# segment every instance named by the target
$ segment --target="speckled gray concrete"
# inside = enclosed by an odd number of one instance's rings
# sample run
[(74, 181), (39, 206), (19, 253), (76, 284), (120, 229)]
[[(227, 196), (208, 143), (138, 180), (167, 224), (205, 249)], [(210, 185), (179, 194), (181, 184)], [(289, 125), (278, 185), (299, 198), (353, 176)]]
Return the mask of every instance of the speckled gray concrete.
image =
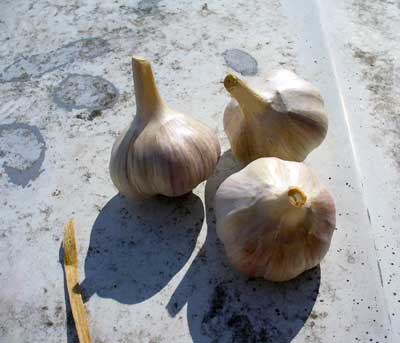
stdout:
[[(324, 342), (396, 342), (400, 341), (398, 253), (399, 193), (398, 112), (398, 29), (399, 8), (394, 2), (369, 0), (307, 1), (274, 0), (249, 2), (229, 1), (167, 1), (61, 2), (2, 1), (0, 19), (0, 231), (0, 342), (76, 342), (70, 310), (65, 302), (61, 244), (63, 226), (71, 215), (76, 218), (82, 285), (94, 342)], [(247, 279), (231, 270), (216, 237), (213, 199), (216, 189), (223, 179), (239, 168), (232, 157), (222, 126), (222, 113), (228, 98), (221, 82), (227, 71), (241, 73), (249, 79), (260, 79), (266, 70), (285, 65), (321, 87), (330, 114), (331, 124), (327, 140), (307, 159), (336, 197), (338, 220), (331, 250), (321, 266), (290, 282), (279, 284)], [(131, 203), (116, 194), (108, 175), (110, 149), (116, 136), (135, 115), (129, 56), (139, 54), (151, 59), (161, 92), (170, 106), (191, 113), (217, 131), (224, 151), (215, 175), (189, 195), (179, 199), (156, 198), (144, 203)], [(73, 85), (78, 85), (79, 95), (75, 96)]]

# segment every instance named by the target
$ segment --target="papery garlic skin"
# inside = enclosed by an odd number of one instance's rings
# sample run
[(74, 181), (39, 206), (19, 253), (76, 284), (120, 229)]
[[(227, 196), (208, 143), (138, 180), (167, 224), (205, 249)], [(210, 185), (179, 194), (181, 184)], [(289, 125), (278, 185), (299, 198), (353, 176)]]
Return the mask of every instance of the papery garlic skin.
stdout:
[(251, 163), (243, 169), (227, 178), (220, 186), (215, 196), (215, 205), (217, 224), (217, 234), (223, 243), (229, 260), (237, 270), (252, 277), (262, 277), (271, 281), (285, 281), (294, 278), (303, 272), (318, 265), (328, 251), (335, 226), (336, 218), (334, 201), (331, 195), (320, 183), (317, 177), (304, 163), (285, 161), (275, 158), (261, 158)]
[(233, 98), (227, 106), (224, 113), (224, 129), (229, 139), (232, 151), (236, 158), (243, 163), (247, 164), (261, 157), (277, 157), (285, 160), (298, 161), (303, 161), (311, 151), (320, 145), (326, 136), (328, 127), (328, 117), (324, 107), (324, 102), (318, 89), (289, 70), (279, 69), (266, 75), (266, 81), (262, 88), (256, 90), (250, 87), (234, 75), (228, 75), (224, 82), (225, 88), (229, 91)]
[(137, 112), (135, 118), (131, 124), (116, 140), (112, 150), (110, 164), (110, 173), (112, 181), (121, 193), (133, 199), (146, 198), (158, 194), (169, 196), (180, 196), (193, 190), (197, 185), (211, 176), (214, 171), (220, 155), (220, 145), (214, 132), (208, 127), (197, 120), (191, 117), (170, 109), (162, 100), (157, 89), (149, 62), (139, 57), (133, 57), (132, 64), (134, 77)]

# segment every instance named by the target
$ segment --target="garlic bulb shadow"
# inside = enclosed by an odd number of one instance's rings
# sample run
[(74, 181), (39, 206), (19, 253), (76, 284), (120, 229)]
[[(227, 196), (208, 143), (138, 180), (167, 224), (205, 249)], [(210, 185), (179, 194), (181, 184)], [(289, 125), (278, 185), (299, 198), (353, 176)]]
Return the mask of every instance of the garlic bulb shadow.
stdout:
[(133, 202), (120, 195), (114, 196), (103, 208), (96, 219), (91, 232), (90, 242), (85, 261), (85, 279), (82, 283), (81, 287), (85, 302), (95, 293), (100, 297), (109, 298), (125, 304), (132, 304), (141, 302), (149, 298), (164, 288), (171, 279), (184, 265), (191, 255), (195, 246), (198, 234), (202, 226), (204, 218), (204, 209), (201, 199), (194, 194), (190, 194), (174, 199), (159, 196), (142, 202)]
[(288, 282), (275, 283), (260, 279), (251, 279), (236, 272), (230, 265), (223, 250), (223, 246), (216, 234), (216, 220), (214, 210), (214, 196), (220, 184), (229, 176), (241, 168), (229, 150), (221, 158), (215, 174), (207, 181), (205, 198), (206, 202), (206, 215), (208, 228), (206, 241), (168, 303), (167, 308), (171, 316), (175, 316), (187, 303), (187, 313), (188, 323), (193, 342), (200, 343), (218, 342), (227, 343), (268, 342), (289, 343), (303, 327), (313, 308), (319, 291), (321, 274), (319, 266)]

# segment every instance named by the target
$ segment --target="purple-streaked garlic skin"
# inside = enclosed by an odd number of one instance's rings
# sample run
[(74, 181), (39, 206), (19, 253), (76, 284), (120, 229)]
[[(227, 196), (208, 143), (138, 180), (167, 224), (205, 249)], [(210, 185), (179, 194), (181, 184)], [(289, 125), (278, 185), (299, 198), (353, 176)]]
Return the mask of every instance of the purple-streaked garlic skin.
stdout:
[(208, 178), (213, 174), (220, 155), (220, 145), (215, 133), (208, 127), (194, 118), (170, 109), (161, 98), (157, 89), (149, 62), (139, 57), (133, 57), (132, 63), (135, 87), (137, 112), (135, 118), (131, 124), (116, 140), (113, 146), (109, 167), (112, 181), (121, 194), (133, 199), (143, 199), (159, 194), (172, 197), (183, 195), (191, 191), (200, 183)]
[(319, 264), (328, 251), (335, 228), (336, 217), (334, 200), (330, 194), (320, 183), (317, 177), (304, 163), (285, 161), (275, 158), (262, 158), (253, 162), (237, 173), (232, 175), (223, 182), (216, 193), (215, 203), (217, 222), (217, 233), (224, 245), (227, 256), (234, 268), (242, 273), (252, 277), (262, 277), (271, 281), (284, 281), (292, 279)]

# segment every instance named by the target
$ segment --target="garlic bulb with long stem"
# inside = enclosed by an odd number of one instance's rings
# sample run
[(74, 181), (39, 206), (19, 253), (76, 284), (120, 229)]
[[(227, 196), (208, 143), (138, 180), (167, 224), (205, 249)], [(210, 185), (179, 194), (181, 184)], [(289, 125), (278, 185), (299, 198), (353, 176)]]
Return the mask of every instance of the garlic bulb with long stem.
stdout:
[(305, 271), (318, 265), (327, 252), (329, 248), (336, 221), (334, 200), (330, 194), (320, 183), (316, 175), (303, 163), (282, 160), (277, 158), (260, 158), (226, 179), (221, 185), (216, 193), (215, 204), (217, 223), (217, 233), (224, 245), (229, 260), (237, 270), (252, 277), (261, 277), (273, 281), (283, 281), (291, 279)]
[(234, 154), (237, 159), (245, 164), (262, 157), (276, 157), (286, 160), (303, 161), (312, 150), (319, 146), (326, 136), (328, 125), (328, 118), (324, 108), (324, 102), (317, 88), (310, 83), (302, 79), (291, 71), (281, 69), (267, 74), (264, 88), (256, 91), (241, 80), (232, 74), (227, 75), (224, 81), (225, 87), (233, 97), (232, 101), (227, 105), (224, 115), (224, 127)]
[(169, 108), (162, 99), (155, 83), (150, 63), (145, 59), (138, 57), (132, 57), (132, 63), (137, 111), (136, 115), (132, 123), (116, 140), (111, 153), (110, 168), (111, 179), (120, 192), (130, 198), (137, 199), (149, 197), (158, 194), (169, 196), (178, 196), (189, 192), (213, 173), (220, 155), (220, 145), (214, 132), (208, 127), (192, 117), (183, 114)]

